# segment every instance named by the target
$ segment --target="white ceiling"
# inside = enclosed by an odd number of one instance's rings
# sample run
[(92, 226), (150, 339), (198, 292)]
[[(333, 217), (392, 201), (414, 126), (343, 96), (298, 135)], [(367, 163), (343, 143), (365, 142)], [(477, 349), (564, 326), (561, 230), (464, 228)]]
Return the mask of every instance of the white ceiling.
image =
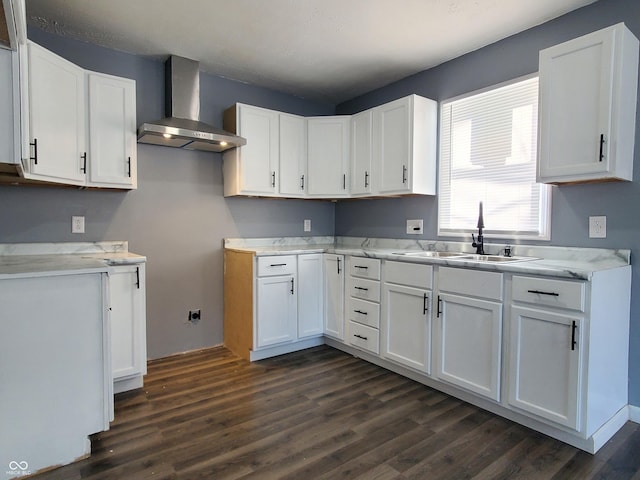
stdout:
[(180, 0), (26, 0), (28, 23), (51, 32), (130, 53), (162, 57), (173, 54), (201, 61), (201, 71), (311, 99), (338, 103), (431, 67), (509, 36), (591, 3), (596, 0)]

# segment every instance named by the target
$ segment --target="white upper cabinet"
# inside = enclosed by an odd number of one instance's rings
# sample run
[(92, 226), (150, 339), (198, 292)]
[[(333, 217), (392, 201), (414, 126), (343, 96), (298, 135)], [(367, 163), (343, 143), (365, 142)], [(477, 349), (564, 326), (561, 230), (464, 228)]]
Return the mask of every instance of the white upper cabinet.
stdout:
[(367, 110), (352, 116), (351, 125), (351, 174), (350, 191), (351, 195), (365, 195), (371, 193), (372, 155), (372, 110)]
[(242, 195), (274, 196), (278, 190), (279, 132), (279, 112), (243, 104), (237, 104), (225, 111), (224, 128), (247, 139), (247, 144), (240, 148), (231, 149), (224, 152), (223, 156), (224, 196)]
[(539, 137), (538, 182), (556, 184), (616, 180), (632, 180), (632, 175), (638, 78), (638, 39), (621, 23), (541, 51), (539, 70)]
[(19, 148), (19, 143), (16, 136), (19, 135), (19, 124), (16, 123), (19, 118), (19, 108), (16, 108), (16, 93), (18, 90), (14, 83), (14, 79), (18, 77), (14, 71), (15, 65), (14, 58), (17, 54), (12, 51), (4, 49), (0, 49), (0, 162), (4, 163), (15, 164), (19, 163), (19, 155), (17, 151)]
[(32, 42), (27, 42), (27, 83), (25, 87), (28, 105), (28, 114), (24, 116), (28, 126), (23, 139), (23, 154), (28, 172), (24, 176), (34, 179), (85, 186), (87, 149), (86, 136), (85, 74), (83, 69)]
[(375, 193), (382, 195), (410, 194), (436, 195), (436, 147), (437, 125), (437, 102), (417, 95), (411, 95), (377, 107), (373, 109), (373, 172)]
[(137, 155), (135, 81), (87, 71), (32, 42), (20, 46), (22, 121), (22, 160), (25, 178), (46, 182), (83, 186), (132, 189), (137, 187), (136, 161)]
[(326, 116), (324, 117), (311, 117), (307, 118), (308, 134), (308, 195), (316, 197), (344, 197), (349, 195), (349, 160), (350, 138), (350, 116)]
[(282, 196), (293, 197), (301, 197), (305, 195), (307, 178), (306, 177), (307, 151), (306, 141), (307, 139), (307, 132), (306, 119), (300, 116), (283, 113), (279, 113), (279, 146), (280, 150), (279, 165), (279, 192)]
[(88, 166), (89, 184), (94, 186), (136, 188), (137, 147), (136, 138), (135, 81), (105, 74), (88, 73), (89, 114), (89, 155), (90, 161)]

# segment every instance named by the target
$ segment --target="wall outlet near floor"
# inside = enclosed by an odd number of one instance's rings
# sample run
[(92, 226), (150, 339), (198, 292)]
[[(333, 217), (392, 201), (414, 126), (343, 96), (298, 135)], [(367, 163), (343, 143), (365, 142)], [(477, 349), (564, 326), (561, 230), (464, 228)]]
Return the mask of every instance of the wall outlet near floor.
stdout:
[(199, 309), (193, 309), (195, 310), (190, 310), (188, 316), (188, 321), (193, 324), (197, 324), (200, 321), (201, 317), (201, 310)]
[(305, 219), (304, 222), (304, 232), (311, 232), (311, 220), (309, 219)]
[(606, 238), (606, 216), (589, 216), (589, 238)]
[(72, 216), (72, 225), (71, 232), (74, 233), (85, 233), (85, 217), (83, 216)]
[(407, 220), (406, 223), (406, 233), (409, 234), (423, 234), (423, 220), (421, 219), (415, 219), (411, 220)]

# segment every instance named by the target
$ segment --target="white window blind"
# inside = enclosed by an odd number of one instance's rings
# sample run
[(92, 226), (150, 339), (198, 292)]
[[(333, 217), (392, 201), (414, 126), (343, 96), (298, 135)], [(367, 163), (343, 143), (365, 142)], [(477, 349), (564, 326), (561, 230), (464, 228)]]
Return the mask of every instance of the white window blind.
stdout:
[(441, 110), (438, 234), (443, 236), (466, 234), (476, 231), (479, 201), (483, 201), (485, 230), (485, 235), (505, 238), (526, 238), (549, 239), (550, 187), (535, 183), (536, 171), (538, 107), (538, 78), (535, 77), (442, 103)]

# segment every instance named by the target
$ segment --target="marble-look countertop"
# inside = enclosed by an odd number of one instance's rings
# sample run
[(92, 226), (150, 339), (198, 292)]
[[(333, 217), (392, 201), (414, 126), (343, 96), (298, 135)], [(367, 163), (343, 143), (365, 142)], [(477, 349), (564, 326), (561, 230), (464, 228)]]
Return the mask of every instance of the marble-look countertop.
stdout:
[[(389, 260), (479, 269), (492, 271), (538, 275), (585, 280), (591, 280), (594, 272), (630, 265), (630, 249), (604, 249), (526, 245), (511, 245), (512, 256), (520, 258), (515, 261), (493, 263), (453, 257), (419, 257), (403, 255), (400, 253), (426, 251), (475, 253), (469, 242), (449, 242), (422, 240), (390, 239), (382, 239), (355, 237), (285, 237), (278, 238), (244, 239), (232, 238), (224, 240), (224, 247), (231, 250), (249, 252), (259, 256), (313, 253), (330, 253), (359, 256)], [(497, 244), (485, 243), (485, 253), (501, 256), (504, 252), (505, 244)]]
[(128, 241), (109, 241), (107, 242), (34, 243), (6, 244), (0, 244), (0, 279), (7, 278), (40, 276), (58, 274), (93, 273), (108, 272), (110, 267), (120, 265), (137, 264), (146, 262), (146, 257), (132, 253), (128, 251)]

